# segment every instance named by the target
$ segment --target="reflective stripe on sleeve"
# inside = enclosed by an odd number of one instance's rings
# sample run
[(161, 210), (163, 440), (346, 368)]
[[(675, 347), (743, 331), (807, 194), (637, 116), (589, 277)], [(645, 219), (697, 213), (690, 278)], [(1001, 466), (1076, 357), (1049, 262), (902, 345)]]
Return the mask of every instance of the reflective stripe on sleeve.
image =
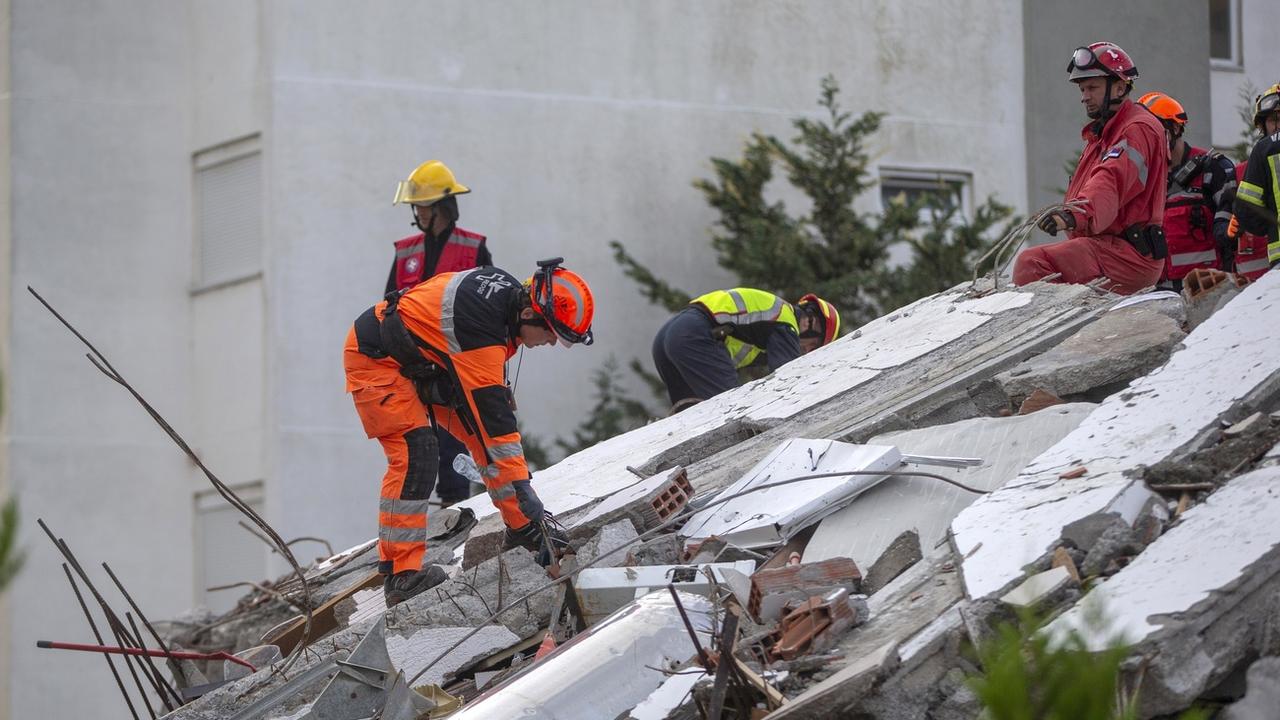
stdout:
[(1263, 197), (1263, 188), (1248, 182), (1243, 181), (1238, 185), (1237, 197), (1250, 203), (1259, 206), (1264, 206)]
[(1138, 176), (1141, 184), (1146, 185), (1148, 174), (1146, 161), (1142, 154), (1135, 148), (1128, 144), (1127, 140), (1122, 139), (1108, 150), (1108, 154), (1116, 149), (1122, 149), (1138, 170)]
[(520, 457), (523, 456), (522, 445), (518, 442), (511, 442), (509, 443), (502, 443), (488, 447), (487, 451), (490, 457), (495, 460), (499, 459)]
[(456, 273), (452, 276), (446, 286), (443, 294), (440, 319), (440, 330), (446, 339), (449, 353), (461, 353), (460, 345), (457, 339), (454, 326), (455, 322), (455, 302), (458, 289), (462, 282), (471, 274), (475, 272), (480, 268), (474, 268), (469, 270)]

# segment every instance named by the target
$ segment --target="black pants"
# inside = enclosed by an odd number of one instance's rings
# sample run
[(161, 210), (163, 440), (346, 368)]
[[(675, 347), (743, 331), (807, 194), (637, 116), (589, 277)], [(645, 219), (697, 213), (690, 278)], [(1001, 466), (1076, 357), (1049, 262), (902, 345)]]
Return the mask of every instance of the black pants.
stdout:
[(665, 385), (673, 405), (684, 399), (694, 398), (705, 400), (735, 387), (738, 381), (737, 373), (724, 342), (713, 338), (714, 323), (705, 313), (691, 306), (680, 311), (661, 328), (655, 337), (652, 350), (655, 366)]
[(470, 455), (462, 442), (441, 427), (435, 427), (435, 434), (439, 448), (439, 464), (437, 492), (442, 501), (450, 503), (468, 499), (471, 495), (470, 481), (454, 469), (454, 459), (459, 455)]

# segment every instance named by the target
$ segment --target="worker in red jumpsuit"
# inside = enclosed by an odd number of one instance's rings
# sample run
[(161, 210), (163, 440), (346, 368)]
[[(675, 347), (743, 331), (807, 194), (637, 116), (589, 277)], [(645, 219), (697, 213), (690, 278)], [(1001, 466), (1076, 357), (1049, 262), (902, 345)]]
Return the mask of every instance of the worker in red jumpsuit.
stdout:
[(1162, 225), (1168, 249), (1165, 271), (1159, 286), (1181, 292), (1184, 277), (1195, 269), (1231, 270), (1237, 244), (1228, 234), (1232, 203), (1236, 192), (1235, 164), (1220, 153), (1192, 146), (1183, 139), (1189, 117), (1181, 104), (1169, 95), (1151, 91), (1137, 100), (1160, 120), (1170, 139), (1170, 163), (1164, 219)]
[(1068, 239), (1024, 250), (1015, 263), (1013, 277), (1015, 284), (1022, 285), (1053, 276), (1055, 282), (1084, 283), (1105, 277), (1104, 289), (1126, 295), (1157, 284), (1163, 272), (1167, 251), (1161, 226), (1165, 206), (1169, 148), (1166, 133), (1156, 117), (1128, 98), (1139, 72), (1126, 52), (1111, 42), (1097, 42), (1075, 50), (1068, 66), (1069, 79), (1078, 85), (1090, 122), (1081, 132), (1086, 144), (1065, 196), (1067, 201), (1081, 201), (1080, 207), (1054, 211), (1040, 221), (1040, 228), (1052, 236), (1063, 230)]
[(499, 268), (490, 267), (440, 274), (366, 310), (349, 330), (343, 352), (346, 384), (367, 436), (380, 441), (388, 461), (380, 492), (378, 549), (386, 603), (393, 606), (446, 580), (446, 572), (435, 564), (423, 567), (427, 536), (427, 503), (436, 478), (439, 455), (433, 425), (453, 427), (466, 444), (506, 528), (503, 548), (526, 547), (546, 566), (567, 546), (567, 538), (549, 517), (533, 488), (505, 375), (506, 361), (522, 346), (591, 344), (594, 303), (590, 289), (580, 276), (559, 266), (560, 258), (540, 262), (538, 272), (523, 283)]

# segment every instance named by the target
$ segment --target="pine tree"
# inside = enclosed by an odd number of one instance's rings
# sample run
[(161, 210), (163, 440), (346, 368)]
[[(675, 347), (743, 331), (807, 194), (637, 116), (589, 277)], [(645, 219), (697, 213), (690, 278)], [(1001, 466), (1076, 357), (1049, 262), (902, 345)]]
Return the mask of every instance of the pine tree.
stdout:
[(650, 417), (650, 411), (640, 402), (629, 397), (622, 386), (619, 365), (611, 354), (602, 367), (592, 374), (596, 402), (589, 415), (573, 432), (569, 440), (557, 439), (556, 444), (564, 453), (569, 454), (640, 426)]

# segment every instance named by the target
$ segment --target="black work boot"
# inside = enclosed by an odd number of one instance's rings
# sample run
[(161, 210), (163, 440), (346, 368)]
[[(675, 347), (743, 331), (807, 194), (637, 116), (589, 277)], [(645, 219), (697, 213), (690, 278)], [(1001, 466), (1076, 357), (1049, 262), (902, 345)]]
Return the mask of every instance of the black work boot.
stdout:
[(391, 607), (420, 593), (442, 583), (449, 578), (447, 574), (442, 568), (435, 565), (429, 565), (421, 570), (415, 571), (406, 571), (386, 576), (384, 580), (384, 595), (387, 607)]

